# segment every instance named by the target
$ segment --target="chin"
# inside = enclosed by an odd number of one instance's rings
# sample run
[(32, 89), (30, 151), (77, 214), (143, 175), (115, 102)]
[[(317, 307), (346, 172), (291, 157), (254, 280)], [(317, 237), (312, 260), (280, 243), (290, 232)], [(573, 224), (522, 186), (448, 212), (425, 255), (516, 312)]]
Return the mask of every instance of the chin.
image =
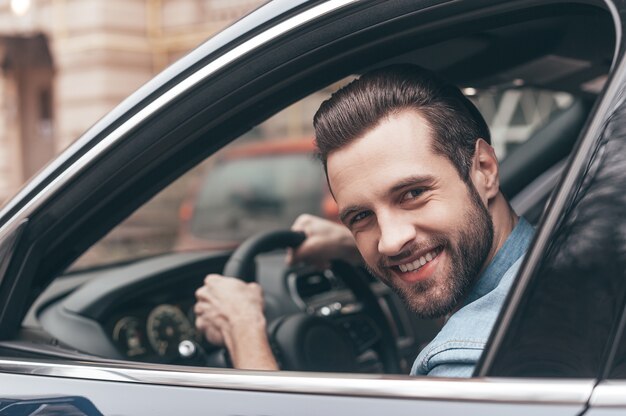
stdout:
[(447, 315), (454, 310), (458, 303), (456, 300), (442, 300), (437, 302), (427, 301), (423, 299), (411, 299), (403, 298), (404, 301), (411, 310), (422, 318), (428, 319), (439, 318)]
[(432, 281), (412, 285), (408, 287), (401, 287), (394, 285), (390, 286), (394, 292), (398, 295), (408, 308), (421, 317), (430, 319), (444, 316), (453, 311), (458, 304), (458, 297), (453, 293), (441, 293), (441, 289), (435, 286)]

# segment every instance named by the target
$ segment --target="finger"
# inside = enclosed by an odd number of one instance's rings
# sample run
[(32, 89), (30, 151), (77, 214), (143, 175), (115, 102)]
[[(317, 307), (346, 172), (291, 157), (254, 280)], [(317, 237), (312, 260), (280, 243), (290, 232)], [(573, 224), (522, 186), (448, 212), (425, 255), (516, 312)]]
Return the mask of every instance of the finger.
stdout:
[(211, 320), (206, 317), (205, 315), (201, 314), (197, 315), (196, 315), (194, 322), (195, 327), (199, 330), (203, 332), (209, 327), (212, 326)]
[(316, 242), (317, 238), (309, 236), (302, 244), (297, 247), (293, 249), (292, 256), (294, 262), (300, 261), (301, 262), (306, 262), (315, 259), (319, 251), (318, 246), (319, 246)]
[(201, 286), (194, 292), (195, 298), (199, 301), (201, 301), (205, 299), (206, 297), (205, 290), (206, 292), (205, 286)]
[(209, 274), (205, 277), (204, 282), (206, 284), (208, 284), (220, 279), (224, 277), (222, 275), (211, 273), (213, 274)]
[(287, 254), (288, 260), (288, 264), (293, 265), (300, 263), (304, 263), (308, 262), (308, 257), (306, 247), (306, 240), (302, 245), (296, 248), (292, 249), (290, 253)]
[(296, 219), (292, 225), (291, 230), (294, 231), (298, 231), (305, 232), (305, 234), (307, 234), (306, 230), (307, 226), (311, 221), (311, 217), (313, 217), (309, 214), (300, 214)]
[(196, 317), (194, 323), (195, 328), (196, 328), (201, 331), (203, 331), (205, 323), (205, 321), (202, 317), (201, 315), (196, 315)]
[(214, 325), (209, 321), (201, 319), (196, 319), (196, 328), (201, 331), (204, 336), (208, 342), (214, 345), (220, 346), (224, 344), (223, 336), (220, 330)]
[(301, 246), (296, 249), (293, 249), (291, 254), (290, 261), (289, 265), (290, 264), (294, 265), (300, 263), (307, 263), (308, 261), (308, 257), (305, 249), (304, 251), (302, 246)]
[(195, 292), (195, 296), (197, 300), (198, 303), (207, 302), (211, 302), (213, 295), (214, 289), (211, 284), (205, 284), (197, 289)]
[(205, 302), (198, 302), (194, 305), (193, 310), (193, 311), (196, 316), (201, 315), (205, 312), (206, 308), (206, 305), (203, 303)]
[(209, 343), (215, 346), (224, 346), (224, 338), (221, 332), (212, 326), (211, 328), (209, 328), (205, 329), (204, 334), (205, 337)]

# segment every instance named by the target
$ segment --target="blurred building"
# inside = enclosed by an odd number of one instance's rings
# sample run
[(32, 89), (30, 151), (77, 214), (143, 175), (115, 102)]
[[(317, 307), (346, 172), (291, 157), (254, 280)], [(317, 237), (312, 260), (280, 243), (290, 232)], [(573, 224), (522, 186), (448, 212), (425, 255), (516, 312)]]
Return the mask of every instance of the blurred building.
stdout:
[(169, 64), (233, 21), (259, 6), (262, 0), (0, 0), (0, 201), (4, 201), (48, 161), (132, 92)]

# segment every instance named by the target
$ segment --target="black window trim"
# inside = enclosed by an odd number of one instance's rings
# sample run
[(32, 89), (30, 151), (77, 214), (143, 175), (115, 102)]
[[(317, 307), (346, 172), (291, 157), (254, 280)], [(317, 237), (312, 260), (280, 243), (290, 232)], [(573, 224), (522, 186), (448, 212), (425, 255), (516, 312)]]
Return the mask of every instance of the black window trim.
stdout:
[(585, 175), (585, 170), (591, 153), (601, 138), (601, 132), (607, 120), (619, 103), (621, 88), (626, 82), (626, 58), (622, 55), (620, 60), (620, 53), (624, 47), (622, 43), (622, 21), (621, 16), (615, 5), (608, 0), (602, 0), (603, 4), (610, 13), (614, 23), (616, 39), (614, 58), (603, 94), (599, 98), (590, 113), (591, 119), (587, 121), (575, 148), (557, 184), (555, 193), (536, 233), (532, 244), (525, 258), (512, 288), (507, 297), (503, 308), (495, 325), (480, 361), (474, 373), (475, 377), (487, 377), (503, 340), (536, 268), (542, 258), (556, 228), (560, 222), (562, 212), (571, 197), (572, 192)]

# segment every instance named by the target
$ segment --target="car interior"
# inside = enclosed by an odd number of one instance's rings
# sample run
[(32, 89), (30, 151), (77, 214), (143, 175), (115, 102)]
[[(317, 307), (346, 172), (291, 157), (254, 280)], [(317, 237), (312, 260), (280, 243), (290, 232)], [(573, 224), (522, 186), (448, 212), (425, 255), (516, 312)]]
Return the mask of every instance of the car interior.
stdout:
[[(194, 330), (194, 293), (208, 273), (231, 273), (249, 281), (256, 280), (264, 290), (271, 343), (283, 370), (407, 374), (415, 357), (444, 323), (441, 319), (425, 320), (410, 312), (392, 292), (364, 270), (339, 262), (324, 271), (309, 265), (285, 266), (285, 249), (299, 243), (298, 237), (272, 226), (263, 235), (247, 235), (238, 246), (180, 252), (166, 245), (157, 253), (140, 251), (123, 260), (100, 257), (94, 265), (70, 266), (85, 256), (103, 256), (96, 248), (110, 231), (116, 236), (121, 254), (129, 254), (128, 242), (115, 231), (123, 219), (128, 218), (153, 195), (168, 195), (168, 185), (200, 163), (201, 172), (211, 168), (215, 149), (236, 138), (225, 135), (199, 153), (190, 148), (164, 160), (153, 160), (170, 173), (148, 185), (145, 177), (134, 186), (148, 189), (92, 217), (91, 226), (71, 240), (65, 255), (46, 260), (37, 272), (48, 275), (34, 292), (18, 333), (0, 343), (4, 355), (26, 356), (217, 367), (229, 367), (229, 360), (223, 349), (209, 344)], [(258, 131), (260, 124), (293, 103), (312, 95), (319, 102), (345, 77), (393, 63), (414, 63), (428, 68), (459, 85), (484, 111), (489, 112), (489, 102), (500, 104), (507, 93), (518, 105), (510, 108), (508, 120), (532, 119), (534, 112), (539, 114), (523, 140), (510, 145), (501, 161), (501, 188), (517, 212), (537, 226), (581, 132), (605, 83), (613, 61), (615, 33), (608, 10), (581, 3), (568, 6), (538, 6), (519, 13), (501, 13), (458, 24), (451, 22), (430, 31), (415, 31), (404, 19), (394, 30), (395, 43), (367, 43), (352, 64), (340, 59), (321, 75), (303, 81), (295, 88), (282, 92), (281, 100), (271, 100), (248, 124)], [(192, 341), (192, 353), (180, 350), (181, 341)], [(535, 98), (525, 106), (519, 102), (522, 93)], [(240, 133), (234, 143), (249, 140), (250, 133)], [(489, 116), (496, 126), (503, 108)], [(153, 238), (151, 234), (139, 234), (145, 241)], [(291, 217), (282, 223), (288, 228)], [(182, 163), (180, 154), (189, 156)]]

